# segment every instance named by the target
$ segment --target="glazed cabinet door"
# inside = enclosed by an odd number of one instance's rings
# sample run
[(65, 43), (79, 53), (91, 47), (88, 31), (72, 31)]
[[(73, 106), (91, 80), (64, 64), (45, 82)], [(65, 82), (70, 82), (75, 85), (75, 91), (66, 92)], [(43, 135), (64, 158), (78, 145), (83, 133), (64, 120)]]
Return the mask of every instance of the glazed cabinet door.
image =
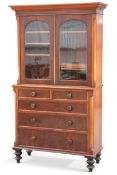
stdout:
[(21, 50), (21, 54), (20, 73), (21, 77), (20, 78), (20, 82), (23, 83), (27, 83), (52, 84), (53, 82), (53, 72), (54, 68), (53, 61), (53, 55), (54, 55), (53, 51), (54, 35), (53, 37), (54, 30), (53, 26), (54, 20), (52, 16), (29, 16), (27, 17), (22, 17), (20, 21)]
[(55, 65), (56, 75), (56, 84), (71, 85), (90, 85), (91, 81), (91, 17), (87, 15), (62, 15), (56, 17), (56, 61)]

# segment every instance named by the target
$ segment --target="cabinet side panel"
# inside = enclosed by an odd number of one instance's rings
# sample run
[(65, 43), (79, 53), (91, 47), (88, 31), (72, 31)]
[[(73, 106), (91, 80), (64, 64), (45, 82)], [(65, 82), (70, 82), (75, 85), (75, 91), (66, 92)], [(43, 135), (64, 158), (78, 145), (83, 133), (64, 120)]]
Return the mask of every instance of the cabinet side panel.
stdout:
[(94, 91), (94, 152), (95, 152), (99, 151), (102, 147), (102, 88), (96, 88), (98, 89)]
[(96, 14), (93, 14), (92, 17), (92, 86), (95, 87), (96, 85), (96, 34), (97, 30), (96, 29)]
[(18, 97), (18, 88), (13, 87), (13, 88), (15, 95), (15, 138), (14, 147), (18, 142), (18, 138), (19, 138), (17, 130), (18, 126), (18, 99), (17, 101)]
[(97, 14), (96, 17), (97, 24), (96, 28), (97, 26), (96, 41), (96, 85), (99, 86), (102, 84), (102, 49), (103, 45), (102, 47), (103, 35), (103, 15)]
[(92, 83), (94, 87), (102, 85), (102, 45), (103, 29), (103, 15), (98, 14), (94, 14), (93, 16), (92, 14), (92, 63), (93, 61), (92, 66)]
[(21, 46), (20, 33), (20, 17), (18, 16), (16, 16), (17, 22), (17, 38), (18, 52), (18, 78), (17, 83), (20, 83), (20, 79), (21, 79), (20, 75), (21, 75), (20, 71), (21, 65), (21, 60), (20, 62), (21, 58), (20, 60), (21, 56)]
[(89, 154), (91, 154), (92, 156), (94, 149), (94, 100), (93, 91), (90, 91), (89, 94), (89, 103), (88, 101), (89, 106), (89, 110), (88, 125), (89, 134), (88, 136), (89, 138), (88, 137), (89, 144), (88, 149), (89, 147)]

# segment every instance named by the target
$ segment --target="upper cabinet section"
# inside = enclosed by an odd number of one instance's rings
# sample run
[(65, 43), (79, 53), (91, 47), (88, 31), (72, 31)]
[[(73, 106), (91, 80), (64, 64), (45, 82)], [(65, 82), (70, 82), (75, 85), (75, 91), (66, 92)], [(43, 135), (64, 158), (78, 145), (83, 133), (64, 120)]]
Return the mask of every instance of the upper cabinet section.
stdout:
[(40, 5), (18, 6), (11, 6), (12, 9), (16, 11), (17, 22), (18, 32), (18, 50), (19, 68), (19, 72), (18, 83), (35, 84), (47, 84), (83, 86), (87, 86), (94, 87), (102, 85), (102, 72), (101, 74), (102, 66), (102, 27), (103, 11), (107, 4), (101, 3), (86, 3), (84, 4), (70, 4), (48, 5)]

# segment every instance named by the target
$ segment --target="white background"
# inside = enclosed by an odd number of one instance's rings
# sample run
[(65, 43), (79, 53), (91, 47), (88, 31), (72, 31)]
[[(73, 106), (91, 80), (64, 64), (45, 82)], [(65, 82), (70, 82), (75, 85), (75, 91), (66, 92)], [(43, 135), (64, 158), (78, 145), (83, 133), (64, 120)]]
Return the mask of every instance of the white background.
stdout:
[[(37, 4), (54, 4), (55, 2), (54, 0), (17, 0), (1, 0), (0, 3), (0, 173), (6, 174), (10, 173), (20, 175), (26, 173), (29, 175), (33, 174), (48, 175), (56, 175), (60, 174), (69, 175), (87, 174), (86, 162), (84, 157), (77, 156), (43, 152), (33, 152), (32, 156), (29, 158), (23, 150), (23, 158), (20, 165), (15, 163), (14, 156), (14, 151), (12, 151), (12, 148), (14, 140), (14, 118), (15, 120), (14, 111), (14, 94), (11, 85), (17, 82), (17, 78), (18, 71), (17, 48), (17, 34), (15, 14), (8, 6), (10, 5)], [(92, 174), (94, 175), (105, 174), (115, 174), (116, 170), (117, 144), (117, 140), (116, 136), (117, 130), (117, 69), (117, 8), (117, 0), (105, 0), (101, 1), (107, 3), (108, 5), (104, 12), (104, 20), (103, 53), (103, 85), (104, 83), (103, 92), (103, 144), (104, 148), (102, 154), (102, 160), (99, 165), (97, 165)], [(87, 0), (83, 1), (73, 0), (56, 0), (57, 3), (67, 3), (90, 2)], [(95, 1), (90, 0), (91, 3)]]

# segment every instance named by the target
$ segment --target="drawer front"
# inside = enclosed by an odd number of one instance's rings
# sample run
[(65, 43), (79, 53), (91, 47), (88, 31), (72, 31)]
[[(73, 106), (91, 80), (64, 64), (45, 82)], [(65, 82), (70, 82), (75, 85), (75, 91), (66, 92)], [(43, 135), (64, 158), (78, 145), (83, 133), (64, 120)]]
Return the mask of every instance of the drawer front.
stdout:
[(50, 98), (50, 91), (45, 89), (46, 90), (40, 89), (41, 90), (29, 89), (22, 89), (24, 90), (19, 90), (19, 96), (22, 97), (33, 97), (37, 98), (35, 97), (40, 98)]
[(53, 93), (53, 99), (67, 99), (82, 100), (87, 100), (87, 92), (83, 91), (84, 92), (80, 91), (66, 90), (54, 90)]
[(64, 133), (60, 132), (46, 131), (33, 130), (27, 129), (19, 129), (19, 145), (28, 146), (44, 148), (51, 148), (55, 149), (68, 150), (77, 151), (86, 152), (87, 150), (87, 135), (85, 134), (78, 134)]
[(19, 100), (18, 104), (18, 108), (20, 109), (29, 110), (46, 111), (60, 112), (75, 113), (87, 114), (87, 102), (70, 103), (57, 102), (51, 101), (52, 102), (42, 101), (34, 101), (30, 100), (30, 101), (23, 100)]
[(19, 113), (19, 125), (26, 126), (39, 127), (52, 128), (63, 129), (74, 130), (83, 131), (87, 131), (87, 118), (85, 117), (73, 117), (72, 115), (72, 117), (60, 115), (54, 115), (38, 114), (31, 114), (23, 113)]

